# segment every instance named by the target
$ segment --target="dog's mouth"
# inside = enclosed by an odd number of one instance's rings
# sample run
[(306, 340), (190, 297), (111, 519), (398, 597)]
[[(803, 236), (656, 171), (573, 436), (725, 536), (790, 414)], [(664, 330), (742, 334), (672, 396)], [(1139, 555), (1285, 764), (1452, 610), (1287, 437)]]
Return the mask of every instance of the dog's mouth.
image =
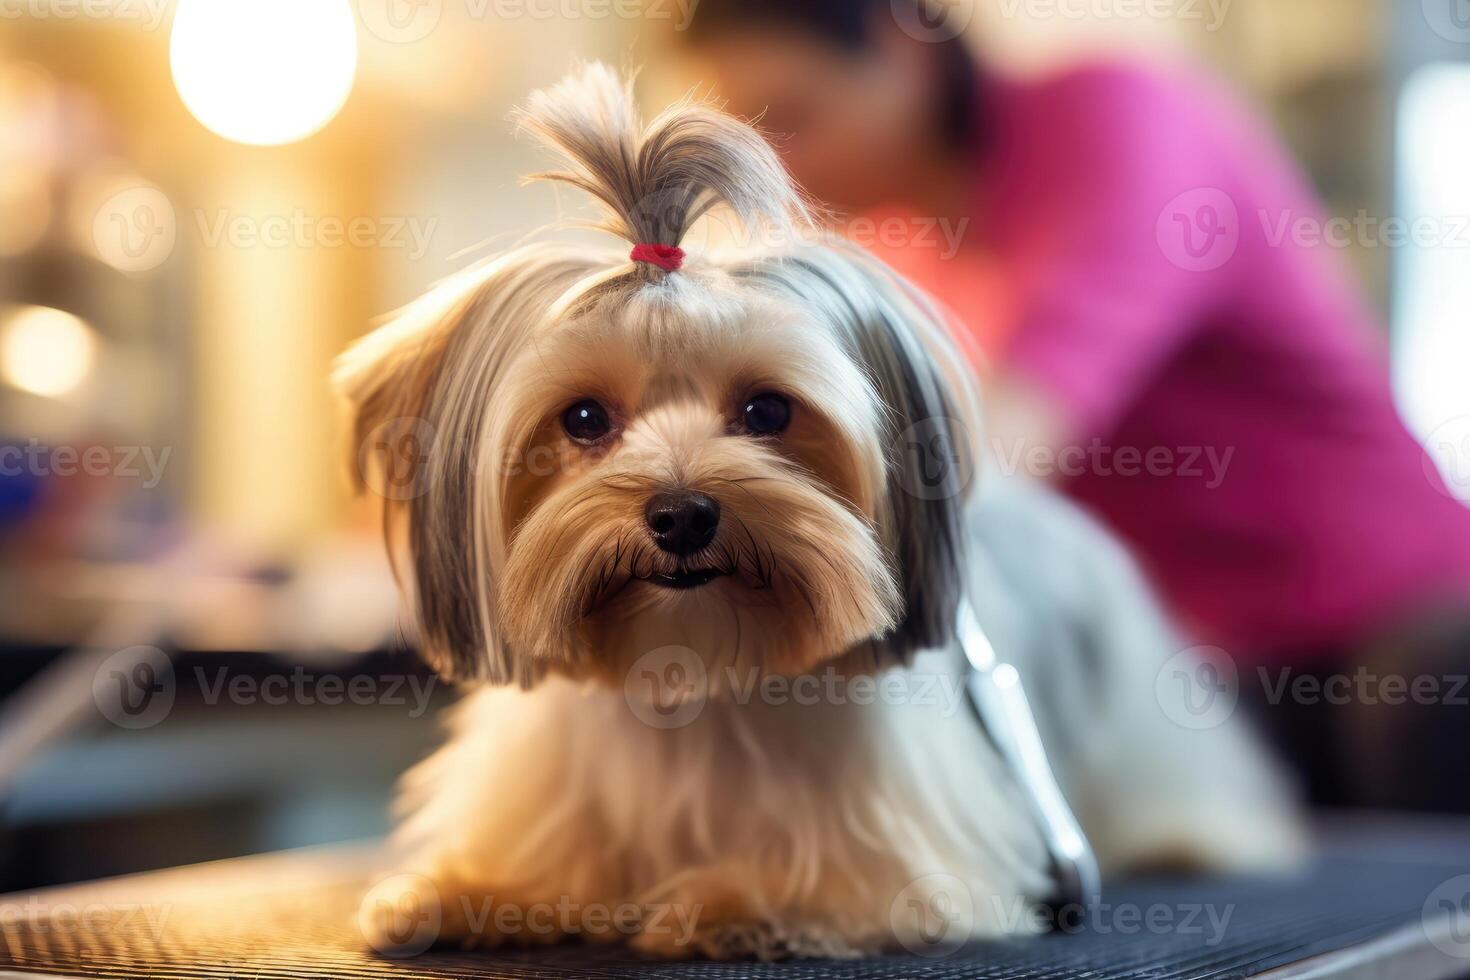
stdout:
[(643, 581), (662, 587), (679, 590), (686, 590), (698, 588), (731, 573), (718, 568), (680, 570), (672, 573), (651, 573), (641, 577)]

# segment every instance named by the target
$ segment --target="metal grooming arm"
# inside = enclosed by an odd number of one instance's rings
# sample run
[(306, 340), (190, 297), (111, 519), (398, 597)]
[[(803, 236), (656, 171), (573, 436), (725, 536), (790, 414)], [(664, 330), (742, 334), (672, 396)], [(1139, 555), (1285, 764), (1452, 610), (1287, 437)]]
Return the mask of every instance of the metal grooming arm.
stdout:
[(957, 614), (957, 637), (971, 669), (967, 684), (971, 701), (989, 738), (1025, 794), (1050, 852), (1057, 889), (1053, 901), (1055, 907), (1095, 908), (1101, 897), (1101, 876), (1094, 853), (1056, 781), (1015, 667), (999, 660), (968, 599), (962, 597)]

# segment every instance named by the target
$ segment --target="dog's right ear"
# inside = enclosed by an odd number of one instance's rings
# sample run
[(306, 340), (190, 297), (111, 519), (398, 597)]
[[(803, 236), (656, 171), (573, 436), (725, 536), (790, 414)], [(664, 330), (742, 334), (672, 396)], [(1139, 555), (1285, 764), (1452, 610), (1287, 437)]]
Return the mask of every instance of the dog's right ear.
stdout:
[(349, 404), (353, 481), (383, 501), (385, 535), (395, 574), (405, 594), (422, 655), (446, 680), (533, 684), (540, 675), (531, 658), (514, 656), (498, 636), (495, 572), (508, 535), (503, 500), (507, 475), (502, 459), (512, 447), (487, 445), (487, 420), (516, 353), (563, 297), (590, 274), (594, 265), (571, 249), (533, 243), (451, 277), (343, 354), (334, 373), (335, 386)]
[(333, 388), (345, 404), (349, 477), (358, 493), (371, 493), (382, 499), (390, 515), (421, 492), (427, 460), (410, 438), (424, 435), (425, 417), (435, 378), (455, 322), (462, 317), (468, 301), (430, 294), (399, 313), (394, 319), (358, 340), (336, 360), (332, 377)]
[(462, 680), (487, 676), (484, 651), (490, 634), (477, 604), (464, 594), (473, 561), (464, 528), (444, 538), (445, 514), (464, 515), (474, 490), (467, 466), (452, 456), (471, 452), (469, 445), (454, 446), (438, 407), (446, 360), (462, 325), (474, 315), (477, 290), (469, 283), (449, 281), (429, 293), (351, 347), (337, 360), (332, 383), (346, 404), (348, 464), (351, 479), (358, 492), (379, 498), (389, 557), (407, 605), (422, 656), (445, 679)]

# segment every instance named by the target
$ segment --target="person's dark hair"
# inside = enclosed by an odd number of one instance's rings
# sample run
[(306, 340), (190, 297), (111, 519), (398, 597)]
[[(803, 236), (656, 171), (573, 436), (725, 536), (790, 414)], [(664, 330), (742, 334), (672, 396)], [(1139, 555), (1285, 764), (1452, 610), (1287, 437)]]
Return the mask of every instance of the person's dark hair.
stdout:
[(883, 17), (923, 27), (941, 67), (942, 96), (938, 106), (938, 122), (942, 133), (952, 146), (969, 146), (976, 138), (979, 99), (976, 61), (961, 38), (940, 28), (926, 29), (941, 21), (935, 12), (943, 9), (932, 0), (699, 0), (686, 39), (695, 44), (721, 35), (751, 28), (771, 27), (809, 34), (850, 51), (862, 51), (872, 45), (874, 29)]

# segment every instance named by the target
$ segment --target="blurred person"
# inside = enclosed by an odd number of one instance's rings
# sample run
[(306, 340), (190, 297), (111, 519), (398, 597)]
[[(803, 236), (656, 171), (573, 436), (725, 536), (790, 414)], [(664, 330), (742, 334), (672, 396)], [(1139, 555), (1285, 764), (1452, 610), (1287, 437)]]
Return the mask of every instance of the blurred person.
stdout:
[[(1452, 497), (1394, 409), (1380, 327), (1337, 257), (1297, 241), (1285, 228), (1322, 212), (1307, 182), (1269, 130), (1211, 80), (1192, 73), (1109, 63), (1079, 65), (1036, 79), (1012, 78), (983, 63), (955, 36), (935, 38), (922, 0), (703, 0), (685, 41), (731, 109), (775, 134), (794, 176), (819, 200), (844, 213), (908, 215), (915, 236), (935, 223), (966, 231), (952, 256), (913, 241), (884, 255), (957, 311), (992, 363), (989, 440), (1002, 467), (1048, 474), (1129, 540), (1190, 636), (1225, 648), (1247, 691), (1303, 767), (1318, 802), (1464, 809), (1470, 802), (1470, 763), (1430, 759), (1463, 726), (1452, 698), (1455, 677), (1470, 669), (1470, 512)], [(1438, 678), (1440, 695), (1412, 704), (1374, 694), (1373, 678)]]

